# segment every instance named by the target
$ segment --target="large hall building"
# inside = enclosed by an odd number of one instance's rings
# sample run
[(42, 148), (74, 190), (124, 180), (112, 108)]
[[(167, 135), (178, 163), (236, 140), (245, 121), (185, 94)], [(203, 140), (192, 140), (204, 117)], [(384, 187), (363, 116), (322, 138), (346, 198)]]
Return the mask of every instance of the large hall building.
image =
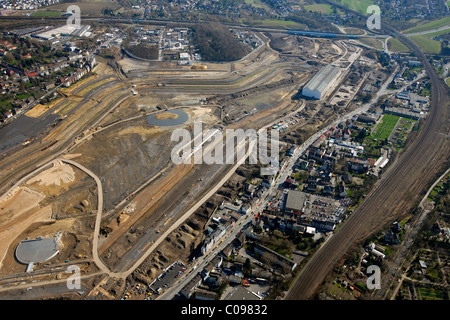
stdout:
[(304, 87), (302, 91), (302, 95), (308, 97), (314, 98), (319, 100), (324, 98), (329, 95), (334, 88), (335, 88), (342, 73), (343, 69), (339, 67), (331, 65), (327, 65), (322, 68)]

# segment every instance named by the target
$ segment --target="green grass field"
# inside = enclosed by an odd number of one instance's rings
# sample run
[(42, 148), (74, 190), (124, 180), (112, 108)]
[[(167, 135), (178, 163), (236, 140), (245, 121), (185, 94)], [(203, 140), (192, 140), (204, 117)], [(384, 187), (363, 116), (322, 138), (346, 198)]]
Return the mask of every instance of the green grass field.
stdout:
[(414, 27), (403, 31), (402, 33), (404, 34), (418, 32), (426, 31), (435, 29), (448, 25), (450, 25), (450, 17), (446, 17), (444, 18), (420, 25)]
[(437, 53), (439, 53), (441, 48), (440, 43), (440, 41), (434, 40), (429, 37), (429, 35), (416, 35), (418, 36), (413, 36), (409, 37), (412, 41), (416, 43), (424, 52)]
[(352, 10), (354, 10), (360, 12), (364, 14), (367, 14), (367, 8), (372, 5), (374, 4), (372, 0), (341, 0), (340, 3), (345, 6)]
[(16, 98), (23, 100), (21, 99), (26, 99), (30, 97), (32, 95), (28, 93), (25, 94), (18, 94), (17, 93)]
[(389, 114), (387, 114), (383, 116), (382, 121), (378, 126), (376, 132), (373, 136), (374, 139), (380, 140), (384, 140), (389, 137), (392, 131), (395, 127), (397, 123), (400, 118), (401, 117)]
[(403, 129), (410, 130), (413, 125), (417, 122), (417, 120), (411, 119), (403, 118), (403, 121), (400, 122), (397, 127), (401, 129)]
[(449, 86), (450, 86), (450, 77), (449, 77), (445, 79), (446, 84)]
[(427, 32), (424, 36), (431, 38), (445, 34), (450, 33), (450, 29), (446, 29), (442, 30), (428, 33)]
[(444, 299), (444, 295), (443, 292), (440, 291), (432, 288), (419, 288), (418, 290), (420, 294), (421, 300), (442, 300)]
[(350, 28), (344, 28), (344, 31), (349, 34), (359, 35), (363, 35), (365, 33), (364, 30), (358, 28), (354, 28), (348, 27)]
[(314, 4), (312, 5), (305, 5), (304, 8), (306, 11), (310, 11), (319, 12), (325, 14), (330, 14), (333, 12), (332, 7), (328, 4)]
[(409, 51), (409, 48), (407, 47), (402, 43), (398, 40), (394, 38), (390, 38), (388, 41), (388, 46), (389, 50), (396, 52), (402, 52)]
[(440, 41), (431, 39), (434, 37), (437, 37), (441, 35), (446, 34), (450, 32), (450, 29), (444, 29), (446, 30), (442, 30), (429, 33), (422, 35), (410, 36), (409, 38), (415, 42), (420, 48), (426, 52), (431, 53), (439, 53), (440, 51), (441, 46), (440, 45)]

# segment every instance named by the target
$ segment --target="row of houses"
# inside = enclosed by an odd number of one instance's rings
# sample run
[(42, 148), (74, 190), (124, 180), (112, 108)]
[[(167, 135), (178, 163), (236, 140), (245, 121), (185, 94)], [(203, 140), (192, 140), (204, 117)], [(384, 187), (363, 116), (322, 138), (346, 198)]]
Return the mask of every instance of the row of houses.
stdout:
[(4, 9), (2, 11), (6, 10), (10, 10), (7, 13), (8, 14), (13, 10), (33, 10), (44, 6), (48, 6), (59, 3), (61, 1), (59, 0), (3, 0), (0, 4), (0, 9)]
[[(263, 262), (253, 262), (252, 274), (251, 278), (245, 278), (244, 273), (244, 264), (247, 258), (240, 256), (235, 256), (238, 252), (246, 243), (246, 232), (240, 232), (238, 236), (219, 253), (181, 289), (179, 293), (181, 297), (185, 299), (206, 300), (213, 300), (217, 299), (220, 289), (225, 283), (233, 287), (230, 294), (221, 298), (227, 300), (261, 300), (262, 296), (246, 289), (250, 283), (257, 283), (261, 285), (265, 285), (269, 284), (273, 276), (267, 269)], [(285, 262), (282, 256), (278, 258), (281, 267), (288, 266), (288, 270), (294, 267), (290, 261)], [(257, 248), (265, 257), (269, 255), (265, 250), (271, 250), (263, 246)]]
[(66, 87), (68, 87), (76, 82), (81, 78), (92, 70), (96, 64), (96, 60), (93, 54), (87, 58), (87, 60), (83, 66), (76, 71), (60, 80), (62, 84)]
[(229, 229), (234, 226), (237, 221), (245, 214), (250, 210), (251, 206), (249, 203), (244, 203), (243, 201), (237, 200), (237, 204), (234, 204), (227, 201), (223, 201), (221, 205), (217, 208), (210, 221), (207, 225), (205, 232), (206, 236), (201, 245), (200, 251), (202, 255), (205, 255), (215, 244), (219, 242)]

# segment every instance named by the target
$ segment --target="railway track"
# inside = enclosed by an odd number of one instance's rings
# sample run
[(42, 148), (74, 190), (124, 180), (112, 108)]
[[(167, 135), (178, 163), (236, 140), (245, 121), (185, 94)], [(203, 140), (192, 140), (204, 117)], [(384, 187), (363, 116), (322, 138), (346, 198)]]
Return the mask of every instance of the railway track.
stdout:
[(312, 298), (326, 277), (345, 256), (349, 249), (395, 219), (404, 215), (414, 202), (414, 195), (419, 195), (442, 167), (449, 157), (449, 145), (447, 139), (440, 137), (438, 133), (448, 125), (448, 102), (449, 90), (438, 76), (420, 49), (410, 40), (385, 23), (382, 27), (414, 51), (423, 64), (432, 82), (432, 98), (430, 112), (421, 133), (398, 160), (395, 164), (391, 165), (363, 202), (339, 229), (310, 260), (300, 274), (286, 296), (286, 300), (300, 300)]

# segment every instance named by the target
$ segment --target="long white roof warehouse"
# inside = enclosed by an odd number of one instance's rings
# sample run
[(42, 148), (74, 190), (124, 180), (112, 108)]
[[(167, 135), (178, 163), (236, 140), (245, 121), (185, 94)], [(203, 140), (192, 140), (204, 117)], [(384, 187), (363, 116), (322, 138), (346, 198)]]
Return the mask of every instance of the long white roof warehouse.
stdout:
[(302, 91), (302, 95), (314, 98), (319, 100), (326, 97), (329, 93), (332, 88), (337, 84), (337, 81), (342, 72), (342, 68), (335, 66), (331, 65), (327, 65), (322, 68), (305, 86)]

